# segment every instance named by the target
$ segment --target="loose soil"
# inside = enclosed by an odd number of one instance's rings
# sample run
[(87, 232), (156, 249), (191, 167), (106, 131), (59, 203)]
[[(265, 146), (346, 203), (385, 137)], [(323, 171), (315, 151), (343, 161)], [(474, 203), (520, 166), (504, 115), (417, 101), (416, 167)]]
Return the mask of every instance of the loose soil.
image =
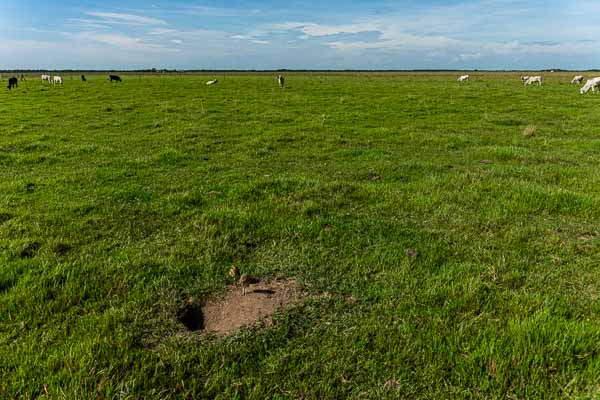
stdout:
[(227, 336), (232, 334), (244, 327), (249, 327), (262, 323), (268, 326), (272, 323), (272, 316), (277, 312), (293, 304), (301, 299), (302, 295), (295, 281), (276, 280), (268, 282), (258, 282), (247, 286), (245, 296), (240, 286), (230, 286), (223, 297), (208, 302), (201, 310), (201, 315), (196, 317), (203, 319), (195, 324), (202, 331), (220, 336)]

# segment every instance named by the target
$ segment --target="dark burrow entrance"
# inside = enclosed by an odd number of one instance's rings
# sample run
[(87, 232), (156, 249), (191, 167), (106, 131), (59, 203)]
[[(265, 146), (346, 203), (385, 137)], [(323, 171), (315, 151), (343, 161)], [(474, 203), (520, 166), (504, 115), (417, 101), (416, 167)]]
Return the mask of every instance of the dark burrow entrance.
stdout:
[(180, 314), (178, 319), (188, 330), (193, 332), (203, 330), (204, 328), (204, 316), (201, 307), (193, 305), (194, 306), (189, 306), (183, 309)]

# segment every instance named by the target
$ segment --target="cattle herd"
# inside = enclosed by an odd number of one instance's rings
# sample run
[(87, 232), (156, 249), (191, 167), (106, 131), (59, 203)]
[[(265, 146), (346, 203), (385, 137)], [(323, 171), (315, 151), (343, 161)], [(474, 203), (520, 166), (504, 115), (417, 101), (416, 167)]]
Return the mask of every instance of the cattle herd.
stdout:
[[(57, 85), (63, 85), (64, 82), (62, 76), (53, 76), (46, 74), (42, 74), (41, 77), (42, 82), (46, 82), (50, 84)], [(9, 80), (8, 89), (18, 88), (18, 81), (17, 77), (10, 77)], [(110, 82), (122, 82), (122, 80), (119, 76), (115, 75), (109, 75)], [(83, 82), (87, 82), (85, 75), (81, 75), (81, 79)], [(21, 75), (21, 81), (25, 80), (24, 75)]]
[[(598, 88), (600, 92), (600, 77), (598, 77), (587, 80), (584, 86), (580, 90), (580, 94), (586, 94), (591, 90), (594, 94)], [(521, 76), (520, 78), (522, 82), (525, 86), (536, 84), (539, 86), (541, 86), (543, 82), (543, 76)], [(571, 80), (571, 84), (581, 84), (585, 77), (581, 75), (577, 75)], [(457, 80), (459, 82), (467, 82), (471, 79), (469, 75), (460, 75)]]
[[(591, 90), (594, 94), (598, 89), (600, 92), (600, 77), (598, 77), (587, 80), (580, 90), (580, 94), (586, 94)], [(543, 76), (521, 76), (522, 83), (526, 86), (537, 84), (540, 87), (543, 83)], [(41, 78), (42, 82), (46, 82), (53, 85), (63, 85), (63, 78), (60, 76), (53, 76), (42, 73)], [(18, 88), (19, 78), (12, 76), (8, 81), (8, 88), (9, 90)], [(576, 84), (581, 85), (584, 79), (582, 75), (577, 75), (571, 80), (571, 84)], [(117, 75), (109, 75), (109, 82), (114, 82), (121, 83), (122, 79)], [(277, 80), (280, 88), (284, 89), (285, 79), (283, 75), (278, 75)], [(460, 75), (457, 80), (459, 82), (470, 82), (470, 75)], [(209, 86), (216, 85), (219, 81), (216, 79), (205, 82)], [(81, 80), (85, 82), (87, 81), (85, 75), (81, 75)], [(25, 81), (25, 76), (21, 73), (21, 81)]]

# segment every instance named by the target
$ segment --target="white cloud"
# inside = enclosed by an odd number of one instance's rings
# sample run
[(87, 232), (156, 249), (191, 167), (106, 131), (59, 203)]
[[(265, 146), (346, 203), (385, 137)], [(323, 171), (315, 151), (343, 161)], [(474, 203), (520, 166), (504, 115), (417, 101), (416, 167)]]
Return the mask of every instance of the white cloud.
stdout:
[(177, 30), (173, 29), (163, 28), (156, 28), (146, 32), (150, 35), (164, 35), (168, 34), (177, 33)]
[(257, 15), (261, 13), (261, 11), (257, 9), (245, 9), (225, 8), (202, 6), (193, 6), (191, 7), (186, 7), (177, 11), (183, 14), (199, 16), (214, 17), (247, 17), (253, 15)]
[(86, 12), (87, 15), (99, 18), (100, 22), (110, 24), (144, 25), (166, 25), (167, 22), (159, 19), (142, 16), (131, 14), (118, 13), (110, 12)]
[(66, 21), (65, 26), (70, 28), (91, 29), (110, 29), (111, 26), (102, 20), (95, 19), (71, 18)]
[(251, 40), (254, 38), (250, 35), (243, 35), (238, 34), (230, 36), (231, 39), (244, 40)]
[(330, 36), (342, 34), (351, 34), (367, 32), (378, 31), (378, 25), (371, 23), (360, 23), (341, 25), (325, 25), (308, 22), (303, 23), (301, 22), (285, 22), (287, 23), (275, 24), (268, 26), (272, 29), (278, 31), (298, 31), (304, 33), (308, 37), (315, 37)]
[(82, 32), (78, 33), (66, 33), (64, 34), (77, 44), (93, 42), (128, 51), (137, 53), (160, 52), (174, 51), (174, 50), (165, 45), (150, 43), (141, 38), (133, 37), (121, 34), (89, 32)]

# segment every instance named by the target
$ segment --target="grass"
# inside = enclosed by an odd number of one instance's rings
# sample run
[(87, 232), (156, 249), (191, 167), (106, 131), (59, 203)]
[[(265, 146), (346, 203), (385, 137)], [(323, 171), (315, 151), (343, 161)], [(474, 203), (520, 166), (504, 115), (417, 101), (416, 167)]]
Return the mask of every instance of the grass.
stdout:
[[(468, 84), (458, 85), (453, 75), (369, 74), (296, 74), (287, 76), (287, 88), (280, 91), (273, 75), (219, 75), (220, 84), (207, 88), (204, 76), (125, 76), (123, 84), (109, 84), (105, 76), (90, 76), (88, 84), (67, 76), (63, 87), (50, 87), (30, 78), (17, 90), (0, 92), (0, 398), (105, 399), (317, 398), (504, 399), (600, 399), (600, 282), (598, 272), (600, 245), (600, 147), (596, 118), (600, 97), (581, 96), (565, 75), (547, 76), (543, 87), (524, 88), (517, 75), (477, 74)], [(294, 278), (311, 296), (304, 304), (279, 315), (273, 328), (247, 330), (222, 341), (187, 331), (177, 318), (187, 301), (198, 302), (225, 289), (228, 269), (234, 262), (245, 274)]]

